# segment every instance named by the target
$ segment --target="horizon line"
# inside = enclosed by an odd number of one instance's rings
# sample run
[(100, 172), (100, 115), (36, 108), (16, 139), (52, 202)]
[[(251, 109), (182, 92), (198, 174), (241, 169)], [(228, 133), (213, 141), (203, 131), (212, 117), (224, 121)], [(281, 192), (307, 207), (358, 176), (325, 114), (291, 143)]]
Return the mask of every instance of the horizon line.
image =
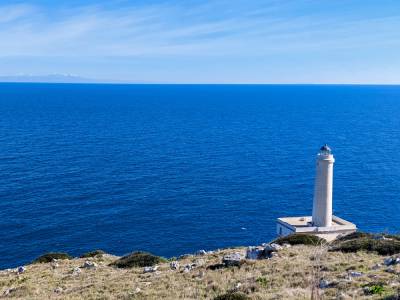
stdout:
[(177, 82), (114, 82), (110, 81), (98, 82), (69, 82), (39, 81), (0, 81), (0, 84), (60, 84), (83, 85), (267, 85), (271, 86), (276, 85), (310, 85), (333, 86), (400, 86), (400, 82), (398, 83), (264, 83), (230, 82), (226, 82), (228, 83), (220, 82), (213, 83), (201, 82), (189, 83), (181, 82), (183, 83)]

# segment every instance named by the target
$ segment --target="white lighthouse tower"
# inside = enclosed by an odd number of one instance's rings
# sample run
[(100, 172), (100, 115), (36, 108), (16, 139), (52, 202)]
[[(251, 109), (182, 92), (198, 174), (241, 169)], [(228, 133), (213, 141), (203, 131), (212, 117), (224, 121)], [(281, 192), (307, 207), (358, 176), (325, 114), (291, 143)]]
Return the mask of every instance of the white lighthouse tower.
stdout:
[(333, 178), (333, 170), (334, 158), (328, 145), (325, 145), (321, 147), (316, 160), (316, 173), (314, 195), (313, 205), (312, 220), (313, 225), (319, 227), (327, 227), (332, 226), (332, 200)]
[(313, 203), (312, 216), (277, 218), (277, 232), (279, 236), (284, 236), (295, 233), (316, 235), (329, 241), (333, 240), (339, 236), (345, 235), (353, 232), (357, 230), (356, 225), (340, 218), (332, 214), (333, 184), (333, 165), (335, 161), (329, 146), (325, 144), (320, 149), (317, 155), (316, 164), (316, 172)]

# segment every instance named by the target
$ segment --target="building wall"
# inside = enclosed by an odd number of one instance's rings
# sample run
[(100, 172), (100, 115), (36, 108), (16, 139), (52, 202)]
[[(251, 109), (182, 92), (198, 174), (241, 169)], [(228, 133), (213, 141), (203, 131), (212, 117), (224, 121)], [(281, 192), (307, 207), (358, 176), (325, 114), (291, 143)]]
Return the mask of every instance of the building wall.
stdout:
[(292, 230), (283, 225), (279, 223), (277, 223), (277, 235), (280, 236), (286, 236), (294, 233), (294, 230)]

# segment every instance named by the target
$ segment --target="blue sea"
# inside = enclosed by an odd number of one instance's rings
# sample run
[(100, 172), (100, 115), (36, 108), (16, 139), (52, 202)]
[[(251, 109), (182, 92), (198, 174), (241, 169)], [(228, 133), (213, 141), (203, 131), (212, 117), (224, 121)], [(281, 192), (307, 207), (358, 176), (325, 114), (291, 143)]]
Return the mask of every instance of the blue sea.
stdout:
[(168, 257), (196, 251), (239, 245), (254, 245), (275, 238), (275, 219), (280, 216), (311, 215), (316, 154), (321, 144), (329, 143), (336, 158), (334, 173), (334, 214), (356, 223), (361, 230), (380, 232), (400, 232), (400, 86), (282, 85), (112, 85), (58, 84), (0, 84), (0, 268), (12, 267), (29, 262), (43, 253), (57, 251), (78, 255), (98, 248), (119, 256), (135, 250), (144, 250)]

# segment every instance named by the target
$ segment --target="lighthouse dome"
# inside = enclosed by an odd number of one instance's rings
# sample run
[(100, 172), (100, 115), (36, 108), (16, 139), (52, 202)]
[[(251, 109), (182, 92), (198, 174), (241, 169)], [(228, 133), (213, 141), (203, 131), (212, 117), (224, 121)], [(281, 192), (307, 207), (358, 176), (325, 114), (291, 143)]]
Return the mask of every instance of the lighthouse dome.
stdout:
[(330, 155), (331, 153), (331, 148), (326, 144), (324, 145), (320, 148), (320, 153), (326, 155)]
[(319, 149), (322, 151), (327, 151), (331, 152), (331, 148), (326, 144), (325, 144)]

